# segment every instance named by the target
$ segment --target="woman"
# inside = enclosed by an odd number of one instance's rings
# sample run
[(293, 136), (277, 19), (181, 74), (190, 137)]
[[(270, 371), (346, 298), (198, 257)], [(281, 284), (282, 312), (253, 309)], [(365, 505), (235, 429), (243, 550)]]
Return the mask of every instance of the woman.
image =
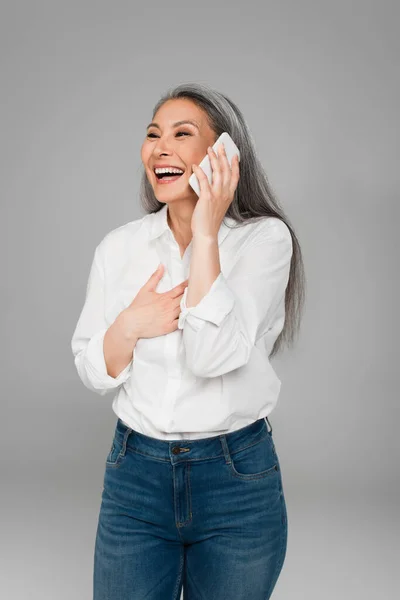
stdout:
[[(299, 326), (304, 290), (303, 264), (297, 237), (274, 197), (255, 152), (245, 120), (236, 105), (224, 95), (201, 85), (179, 85), (157, 103), (140, 152), (145, 171), (140, 196), (146, 215), (113, 230), (96, 247), (86, 292), (86, 299), (71, 342), (77, 371), (85, 386), (101, 395), (114, 389), (113, 410), (118, 417), (109, 454), (105, 462), (104, 484), (95, 545), (94, 568), (94, 600), (173, 600), (179, 598), (183, 587), (184, 599), (269, 599), (283, 565), (287, 541), (287, 518), (280, 467), (268, 416), (277, 403), (281, 383), (269, 362), (284, 342), (292, 342)], [(223, 131), (227, 131), (240, 149), (241, 159), (230, 166), (222, 147), (215, 154), (210, 148)], [(212, 186), (198, 165), (208, 151), (213, 171)], [(199, 198), (187, 182), (193, 171), (201, 184)]]

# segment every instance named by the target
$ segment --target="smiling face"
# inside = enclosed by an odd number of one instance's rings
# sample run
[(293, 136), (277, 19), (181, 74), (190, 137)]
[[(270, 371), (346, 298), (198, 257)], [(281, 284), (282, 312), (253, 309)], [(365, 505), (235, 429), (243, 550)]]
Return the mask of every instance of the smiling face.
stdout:
[[(155, 115), (152, 124), (148, 127), (146, 137), (141, 148), (141, 158), (146, 171), (147, 177), (153, 188), (156, 198), (161, 202), (189, 199), (198, 199), (197, 195), (187, 181), (193, 172), (191, 167), (193, 163), (198, 165), (207, 153), (207, 147), (213, 145), (217, 138), (216, 134), (209, 126), (206, 113), (189, 99), (180, 98), (169, 100), (162, 105)], [(175, 167), (183, 171), (182, 175), (172, 178), (168, 184), (168, 178), (158, 179), (154, 170), (156, 166)]]

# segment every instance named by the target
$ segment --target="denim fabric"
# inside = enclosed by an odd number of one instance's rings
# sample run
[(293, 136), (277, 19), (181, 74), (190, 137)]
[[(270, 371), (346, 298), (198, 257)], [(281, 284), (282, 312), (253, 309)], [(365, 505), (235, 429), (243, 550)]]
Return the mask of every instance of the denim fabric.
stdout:
[(284, 563), (287, 544), (287, 516), (280, 467), (272, 433), (262, 418), (247, 426), (227, 434), (192, 440), (161, 440), (136, 432), (118, 418), (109, 454), (106, 458), (104, 480), (94, 551), (93, 600), (179, 600), (182, 589), (184, 600), (266, 600), (270, 598)]

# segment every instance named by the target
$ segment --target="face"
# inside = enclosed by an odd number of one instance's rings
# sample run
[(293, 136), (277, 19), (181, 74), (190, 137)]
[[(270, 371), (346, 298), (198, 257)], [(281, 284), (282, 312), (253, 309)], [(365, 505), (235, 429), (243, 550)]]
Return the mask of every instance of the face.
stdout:
[[(148, 128), (146, 137), (141, 149), (141, 158), (145, 168), (148, 179), (152, 186), (156, 197), (161, 202), (167, 202), (188, 199), (198, 199), (197, 195), (188, 183), (189, 178), (193, 172), (191, 165), (194, 163), (198, 165), (207, 153), (207, 147), (213, 145), (217, 138), (216, 134), (209, 126), (205, 112), (188, 99), (174, 99), (166, 101), (155, 115), (152, 124)], [(156, 165), (176, 167), (184, 173), (171, 179), (167, 178), (158, 179), (154, 170)], [(190, 120), (194, 123), (183, 123), (175, 126), (175, 122)]]

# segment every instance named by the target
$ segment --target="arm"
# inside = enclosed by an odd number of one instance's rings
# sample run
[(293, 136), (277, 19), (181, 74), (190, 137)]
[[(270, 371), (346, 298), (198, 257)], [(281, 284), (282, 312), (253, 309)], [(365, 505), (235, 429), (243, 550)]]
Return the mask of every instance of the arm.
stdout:
[(104, 313), (104, 275), (101, 265), (99, 245), (95, 252), (87, 285), (85, 302), (82, 310), (71, 341), (71, 346), (78, 375), (87, 388), (101, 395), (105, 394), (110, 390), (115, 389), (127, 380), (130, 376), (132, 367), (134, 348), (137, 340), (129, 337), (124, 333), (123, 318), (123, 310), (110, 327), (106, 323)]
[[(191, 283), (199, 274), (190, 275), (189, 283), (181, 300), (181, 311), (178, 323), (179, 329), (183, 329), (183, 337), (186, 353), (187, 365), (195, 375), (203, 377), (217, 377), (247, 364), (258, 336), (268, 330), (280, 301), (285, 292), (289, 276), (292, 251), (292, 241), (290, 232), (286, 224), (277, 218), (258, 229), (256, 234), (243, 251), (226, 279), (221, 271), (196, 306), (187, 306), (186, 302)], [(202, 259), (213, 270), (214, 260), (207, 251), (201, 258), (197, 256), (193, 259), (197, 264)], [(192, 252), (201, 253), (200, 246), (195, 246)]]
[(113, 324), (109, 327), (104, 336), (103, 347), (103, 351), (108, 375), (113, 378), (117, 379), (126, 368), (130, 366), (133, 360), (133, 352), (138, 338), (133, 338), (128, 336), (126, 327), (124, 321), (125, 310), (123, 310), (115, 320)]

